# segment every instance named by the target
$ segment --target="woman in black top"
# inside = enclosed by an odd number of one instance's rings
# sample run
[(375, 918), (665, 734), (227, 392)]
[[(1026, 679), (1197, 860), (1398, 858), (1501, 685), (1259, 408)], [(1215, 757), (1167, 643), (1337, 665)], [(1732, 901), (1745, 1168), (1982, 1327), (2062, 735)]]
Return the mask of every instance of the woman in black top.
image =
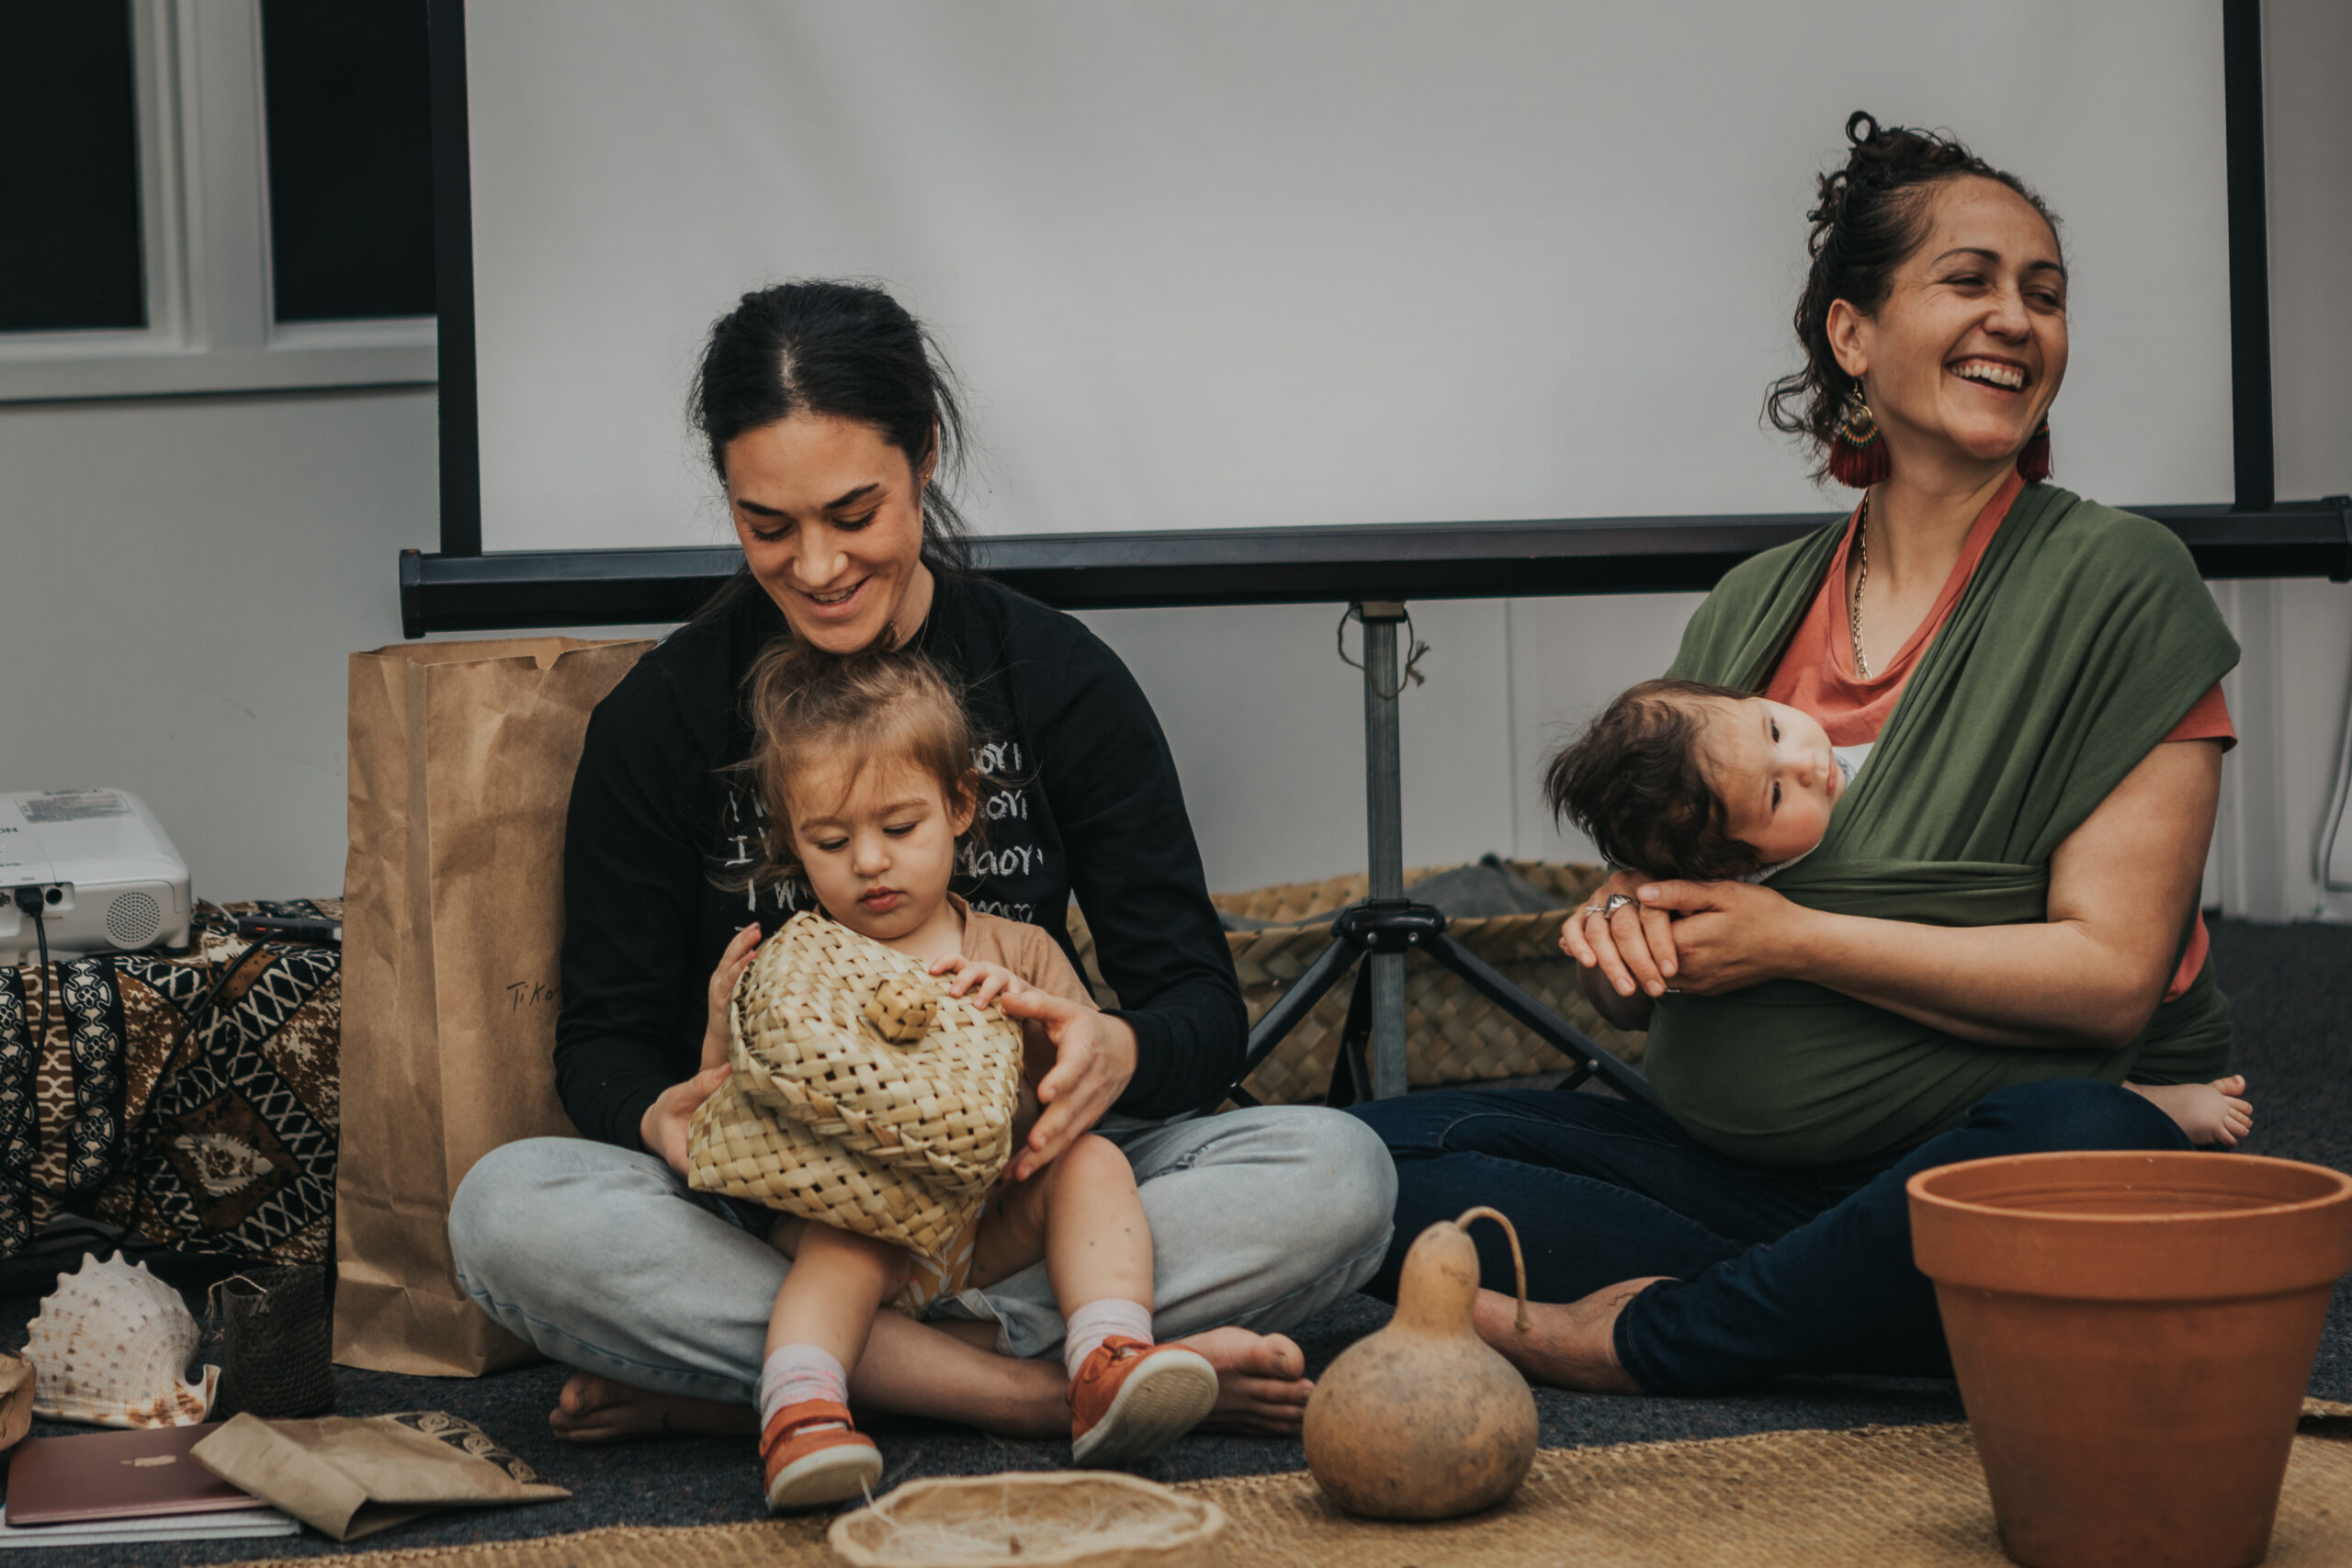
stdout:
[[(1154, 1233), (1159, 1335), (1189, 1336), (1224, 1374), (1224, 1423), (1238, 1429), (1295, 1430), (1307, 1389), (1297, 1348), (1278, 1334), (1363, 1281), (1385, 1251), (1395, 1177), (1384, 1147), (1351, 1118), (1311, 1108), (1272, 1108), (1170, 1122), (1216, 1105), (1241, 1064), (1246, 1016), (1165, 741), (1141, 692), (1117, 658), (1079, 623), (967, 571), (957, 515), (935, 472), (960, 446), (960, 413), (919, 324), (878, 289), (807, 282), (752, 293), (716, 326), (698, 377), (694, 411), (726, 489), (748, 569), (718, 604), (649, 654), (594, 712), (575, 781), (567, 840), (559, 1089), (582, 1139), (535, 1139), (493, 1151), (461, 1185), (449, 1221), (460, 1280), (491, 1314), (553, 1357), (579, 1367), (551, 1420), (583, 1440), (651, 1429), (748, 1427), (767, 1310), (788, 1262), (763, 1244), (764, 1213), (688, 1191), (683, 1179), (687, 1122), (720, 1076), (695, 1073), (709, 976), (735, 931), (808, 900), (794, 886), (729, 891), (757, 832), (757, 795), (729, 768), (750, 750), (737, 686), (761, 649), (783, 635), (842, 654), (884, 640), (918, 645), (965, 682), (989, 788), (984, 847), (965, 846), (958, 886), (978, 908), (1037, 924), (1069, 949), (1065, 911), (1076, 896), (1121, 1009), (1100, 1013), (1030, 994), (1057, 1056), (1039, 1092), (1046, 1108), (1013, 1171), (1024, 1175), (1091, 1127), (1119, 1140), (1133, 1163)], [(1048, 1358), (1062, 1330), (1042, 1268), (952, 1301), (945, 1326), (884, 1314), (852, 1385), (861, 1404), (1021, 1432), (1066, 1429), (1061, 1368)]]

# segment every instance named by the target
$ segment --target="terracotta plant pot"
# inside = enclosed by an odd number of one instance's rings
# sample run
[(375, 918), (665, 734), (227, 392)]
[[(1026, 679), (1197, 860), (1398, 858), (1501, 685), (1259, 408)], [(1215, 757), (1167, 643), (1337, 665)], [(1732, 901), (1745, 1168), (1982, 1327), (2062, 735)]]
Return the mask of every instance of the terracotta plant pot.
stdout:
[(1968, 1162), (1919, 1173), (1907, 1183), (1916, 1260), (1935, 1283), (1945, 1331), (2007, 1553), (2031, 1568), (2247, 1568), (2265, 1555), (2291, 1440), (2335, 1280), (2352, 1267), (2352, 1177), (2310, 1164), (2215, 1153), (2046, 1153)]

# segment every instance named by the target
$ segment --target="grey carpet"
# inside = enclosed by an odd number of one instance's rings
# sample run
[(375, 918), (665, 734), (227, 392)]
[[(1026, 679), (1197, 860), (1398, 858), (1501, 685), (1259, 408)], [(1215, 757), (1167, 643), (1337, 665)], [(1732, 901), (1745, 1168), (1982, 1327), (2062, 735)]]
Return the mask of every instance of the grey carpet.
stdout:
[[(616, 1524), (679, 1525), (758, 1518), (763, 1514), (755, 1456), (748, 1440), (682, 1438), (581, 1450), (553, 1440), (544, 1420), (566, 1372), (543, 1365), (477, 1380), (423, 1379), (337, 1370), (339, 1409), (346, 1415), (439, 1408), (475, 1421), (553, 1481), (572, 1489), (570, 1500), (530, 1507), (447, 1514), (369, 1538), (361, 1546), (427, 1546), (572, 1531)], [(2352, 1168), (2352, 1076), (2345, 1068), (2352, 1036), (2352, 927), (2258, 927), (2229, 920), (2215, 928), (2216, 966), (2233, 1004), (2258, 1123), (2248, 1151)], [(1927, 1380), (1785, 1379), (1739, 1395), (1704, 1399), (1602, 1398), (1538, 1391), (1544, 1446), (1576, 1447), (1810, 1428), (1951, 1421), (1962, 1414), (1951, 1383)], [(993, 1438), (944, 1424), (899, 1421), (873, 1427), (886, 1455), (888, 1483), (919, 1475), (1057, 1468), (1068, 1462), (1066, 1445)], [(296, 1540), (44, 1551), (27, 1568), (226, 1562), (257, 1556), (309, 1555), (345, 1549), (311, 1532)], [(1195, 1436), (1182, 1442), (1142, 1472), (1163, 1481), (1301, 1469), (1305, 1458), (1296, 1441)], [(1386, 1307), (1357, 1296), (1325, 1313), (1297, 1332), (1314, 1371), (1386, 1318)], [(2352, 1286), (2339, 1291), (2310, 1392), (2321, 1397), (2352, 1401)], [(0, 1299), (0, 1346), (20, 1347), (32, 1299)], [(40, 1423), (37, 1434), (87, 1430)]]

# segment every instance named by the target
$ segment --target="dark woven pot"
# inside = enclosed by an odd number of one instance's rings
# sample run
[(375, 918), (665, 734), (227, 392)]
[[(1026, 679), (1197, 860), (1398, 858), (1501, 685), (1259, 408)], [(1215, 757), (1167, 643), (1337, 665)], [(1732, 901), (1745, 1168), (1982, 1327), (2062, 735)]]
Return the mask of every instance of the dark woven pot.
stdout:
[(304, 1418), (331, 1413), (335, 1400), (331, 1357), (331, 1317), (323, 1267), (299, 1265), (249, 1268), (217, 1287), (213, 1301), (220, 1318), (221, 1374), (211, 1418), (218, 1420), (243, 1412), (271, 1419)]

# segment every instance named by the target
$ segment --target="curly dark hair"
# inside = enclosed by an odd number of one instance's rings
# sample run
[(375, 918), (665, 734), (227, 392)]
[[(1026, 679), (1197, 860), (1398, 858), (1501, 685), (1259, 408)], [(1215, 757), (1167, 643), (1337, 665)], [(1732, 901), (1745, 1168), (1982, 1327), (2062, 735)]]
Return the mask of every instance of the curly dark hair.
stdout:
[(1840, 298), (1869, 317), (1885, 303), (1896, 268), (1927, 240), (1929, 197), (1937, 186), (1970, 175), (1997, 181), (2029, 202), (2057, 234), (2060, 221), (2039, 195), (2014, 175), (1994, 168), (1949, 134), (1881, 124), (1859, 109), (1846, 122), (1850, 152), (1843, 167), (1818, 177), (1818, 205), (1808, 213), (1810, 268), (1793, 316), (1794, 330), (1806, 356), (1805, 367), (1772, 382), (1764, 403), (1764, 419), (1774, 428), (1810, 442), (1816, 453), (1815, 479), (1826, 478), (1828, 450), (1845, 401), (1857, 383), (1837, 363), (1826, 331), (1830, 306)]
[(1704, 701), (1745, 702), (1751, 694), (1694, 681), (1657, 678), (1626, 689), (1545, 763), (1543, 794), (1555, 817), (1582, 830), (1610, 862), (1649, 877), (1719, 880), (1753, 874), (1764, 863), (1754, 849), (1728, 834), (1726, 808), (1703, 770), (1699, 743)]

